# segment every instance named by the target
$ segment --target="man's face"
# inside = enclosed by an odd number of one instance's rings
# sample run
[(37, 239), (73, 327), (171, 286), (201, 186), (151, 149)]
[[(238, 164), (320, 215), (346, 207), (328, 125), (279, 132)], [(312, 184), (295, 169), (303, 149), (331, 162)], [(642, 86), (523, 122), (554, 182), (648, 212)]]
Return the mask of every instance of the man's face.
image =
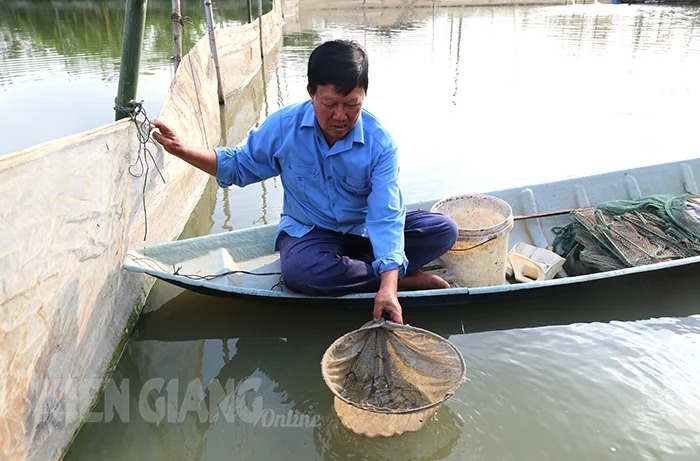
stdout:
[(329, 84), (327, 85), (319, 85), (315, 94), (311, 94), (310, 88), (307, 88), (310, 94), (316, 117), (326, 140), (329, 146), (333, 146), (337, 141), (345, 137), (350, 130), (355, 126), (359, 118), (365, 95), (365, 91), (361, 87), (357, 87), (347, 95), (343, 96), (342, 94), (336, 92), (333, 85)]

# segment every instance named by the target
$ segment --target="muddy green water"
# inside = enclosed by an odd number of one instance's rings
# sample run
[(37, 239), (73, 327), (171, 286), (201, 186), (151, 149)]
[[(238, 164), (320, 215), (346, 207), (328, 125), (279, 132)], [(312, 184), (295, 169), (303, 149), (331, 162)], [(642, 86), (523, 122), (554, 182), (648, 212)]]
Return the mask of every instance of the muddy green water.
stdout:
[[(319, 362), (325, 349), (338, 337), (370, 320), (371, 309), (308, 308), (201, 296), (157, 283), (103, 398), (68, 453), (67, 460), (310, 460), (381, 459), (404, 460), (696, 460), (700, 454), (700, 314), (696, 276), (678, 274), (641, 285), (608, 287), (584, 296), (529, 299), (484, 305), (407, 310), (405, 321), (448, 337), (465, 356), (468, 380), (421, 431), (390, 439), (366, 439), (343, 430), (333, 412), (331, 395), (321, 379)], [(700, 9), (681, 6), (573, 5), (557, 7), (528, 7), (357, 11), (302, 14), (287, 30), (276, 60), (265, 68), (263, 97), (252, 96), (243, 110), (263, 116), (279, 106), (305, 98), (304, 63), (313, 46), (330, 37), (352, 37), (366, 46), (371, 60), (368, 105), (392, 129), (401, 147), (402, 186), (408, 202), (490, 190), (698, 156), (697, 122), (700, 105)], [(78, 43), (73, 54), (62, 51), (70, 42), (56, 38), (58, 31), (46, 12), (41, 28), (54, 32), (21, 32), (24, 25), (2, 16), (0, 75), (3, 151), (19, 148), (5, 141), (42, 129), (21, 127), (8, 113), (29, 120), (44, 116), (33, 96), (59, 107), (49, 113), (59, 120), (65, 109), (75, 116), (61, 128), (69, 135), (79, 124), (94, 127), (98, 111), (109, 121), (111, 113), (70, 95), (87, 81), (95, 83), (90, 97), (111, 104), (116, 59), (113, 52), (90, 55), (83, 49), (112, 40), (99, 36)], [(281, 184), (271, 180), (243, 189), (208, 188), (183, 237), (277, 221), (281, 207)], [(139, 90), (144, 99), (156, 101), (169, 81), (168, 48), (164, 45), (146, 59), (152, 66)], [(151, 33), (169, 41), (169, 25), (166, 20)], [(234, 139), (247, 129), (232, 122), (228, 137)], [(52, 74), (31, 69), (42, 58)], [(66, 16), (80, 17), (80, 2)]]

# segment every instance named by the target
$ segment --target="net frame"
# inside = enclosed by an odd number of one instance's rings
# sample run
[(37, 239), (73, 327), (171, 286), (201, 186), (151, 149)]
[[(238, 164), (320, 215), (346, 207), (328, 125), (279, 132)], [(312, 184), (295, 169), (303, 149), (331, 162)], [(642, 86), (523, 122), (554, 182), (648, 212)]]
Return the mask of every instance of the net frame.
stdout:
[[(321, 363), (323, 380), (334, 395), (334, 408), (344, 427), (356, 433), (372, 437), (397, 435), (409, 431), (419, 430), (435, 413), (442, 404), (453, 395), (458, 388), (466, 381), (466, 364), (460, 350), (446, 338), (427, 330), (382, 319), (377, 322), (370, 322), (359, 329), (350, 332), (335, 340), (324, 353)], [(331, 372), (329, 363), (334, 358), (334, 353), (338, 347), (345, 346), (359, 336), (363, 341), (367, 332), (379, 328), (401, 332), (410, 332), (439, 343), (443, 351), (448, 353), (448, 359), (453, 361), (454, 369), (450, 364), (450, 370), (455, 372), (455, 379), (448, 379), (451, 383), (440, 398), (428, 395), (429, 403), (411, 408), (390, 408), (354, 401), (343, 395), (343, 385), (331, 377), (339, 374)], [(361, 346), (356, 354), (348, 360), (358, 357), (362, 352)], [(361, 344), (362, 340), (355, 343)]]

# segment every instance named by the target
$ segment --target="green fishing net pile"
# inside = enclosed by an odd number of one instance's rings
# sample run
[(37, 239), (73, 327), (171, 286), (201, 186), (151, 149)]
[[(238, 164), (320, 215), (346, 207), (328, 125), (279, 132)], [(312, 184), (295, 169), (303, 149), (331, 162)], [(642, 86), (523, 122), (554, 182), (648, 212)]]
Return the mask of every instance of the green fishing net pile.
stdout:
[(597, 207), (581, 209), (571, 212), (573, 222), (563, 227), (556, 227), (552, 229), (557, 236), (553, 243), (554, 252), (567, 259), (563, 269), (570, 276), (620, 269), (700, 255), (700, 196), (685, 194), (679, 196), (665, 195), (653, 195), (631, 200), (614, 200), (601, 203)]

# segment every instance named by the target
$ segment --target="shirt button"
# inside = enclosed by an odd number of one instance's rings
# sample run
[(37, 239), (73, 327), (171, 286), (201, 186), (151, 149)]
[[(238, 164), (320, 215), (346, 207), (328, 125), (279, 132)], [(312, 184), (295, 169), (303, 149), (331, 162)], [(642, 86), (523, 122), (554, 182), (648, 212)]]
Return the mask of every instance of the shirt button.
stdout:
[(331, 180), (333, 178), (331, 176), (327, 176), (327, 180)]

